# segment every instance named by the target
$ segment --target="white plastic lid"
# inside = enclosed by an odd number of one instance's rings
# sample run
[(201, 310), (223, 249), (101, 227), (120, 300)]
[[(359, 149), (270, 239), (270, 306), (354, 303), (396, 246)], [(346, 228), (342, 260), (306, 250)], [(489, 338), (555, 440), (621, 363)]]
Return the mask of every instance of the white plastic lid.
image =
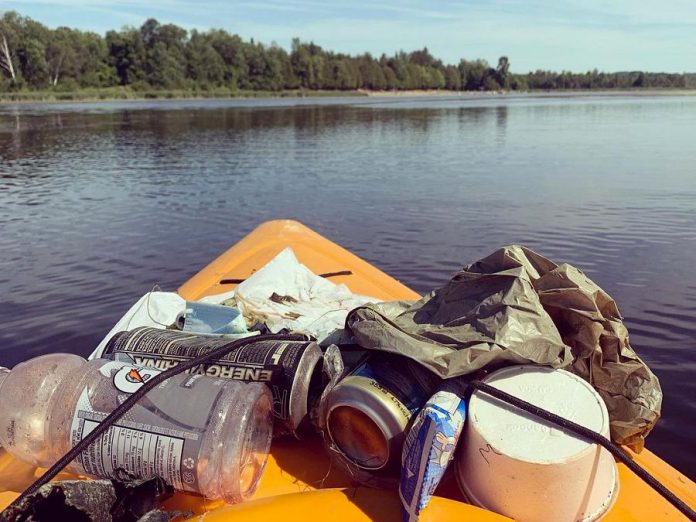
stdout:
[[(474, 392), (470, 402), (470, 419), (484, 439), (499, 453), (518, 460), (532, 463), (546, 464), (568, 461), (591, 449), (595, 445), (578, 437), (563, 431), (555, 425), (496, 399), (482, 392)], [(488, 384), (608, 437), (609, 429), (609, 417), (604, 402), (594, 389), (583, 379), (566, 371), (533, 366), (514, 366), (494, 372), (483, 381)]]

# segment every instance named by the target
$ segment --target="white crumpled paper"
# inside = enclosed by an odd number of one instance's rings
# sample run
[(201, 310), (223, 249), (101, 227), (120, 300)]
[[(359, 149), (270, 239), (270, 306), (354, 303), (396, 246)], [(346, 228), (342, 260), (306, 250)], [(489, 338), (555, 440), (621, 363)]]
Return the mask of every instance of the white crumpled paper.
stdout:
[[(285, 328), (313, 335), (321, 342), (333, 332), (344, 327), (347, 313), (354, 308), (370, 302), (379, 302), (375, 298), (354, 294), (343, 284), (338, 285), (315, 274), (298, 261), (292, 249), (288, 247), (232, 291), (202, 298), (201, 302), (238, 306), (250, 326), (259, 321), (264, 322), (272, 332), (276, 333)], [(113, 327), (90, 356), (90, 359), (100, 357), (107, 343), (115, 333), (145, 326), (163, 329), (177, 321), (177, 317), (186, 310), (186, 300), (174, 292), (151, 291), (140, 298)], [(259, 332), (250, 332), (249, 334), (225, 335), (231, 339), (254, 335)]]
[(257, 321), (263, 321), (271, 331), (276, 333), (285, 328), (310, 334), (322, 341), (337, 329), (343, 329), (348, 311), (370, 302), (379, 302), (377, 298), (354, 294), (343, 284), (336, 284), (315, 274), (298, 261), (292, 249), (288, 247), (282, 251), (272, 260), (243, 282), (233, 291), (203, 298), (202, 302), (233, 304), (243, 313), (249, 325)]

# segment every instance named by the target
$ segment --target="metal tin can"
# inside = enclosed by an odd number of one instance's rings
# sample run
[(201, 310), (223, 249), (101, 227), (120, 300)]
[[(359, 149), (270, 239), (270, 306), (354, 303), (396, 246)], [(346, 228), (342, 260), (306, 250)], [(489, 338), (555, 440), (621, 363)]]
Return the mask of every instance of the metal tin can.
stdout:
[[(256, 381), (265, 383), (271, 390), (273, 397), (273, 413), (276, 421), (274, 431), (275, 436), (290, 432), (295, 433), (303, 420), (307, 417), (310, 387), (321, 382), (321, 367), (322, 351), (317, 343), (306, 341), (268, 341), (260, 340), (241, 347), (213, 362), (193, 368), (188, 373), (249, 382)], [(112, 337), (105, 348), (102, 357), (129, 362), (139, 366), (152, 367), (165, 370), (230, 343), (228, 339), (193, 334), (177, 331), (142, 327), (129, 331), (120, 332)]]
[(406, 430), (411, 419), (431, 395), (437, 383), (437, 378), (415, 362), (400, 356), (381, 353), (375, 353), (370, 355), (332, 389), (326, 398), (326, 430), (331, 441), (342, 457), (359, 468), (371, 471), (386, 469), (399, 460)]

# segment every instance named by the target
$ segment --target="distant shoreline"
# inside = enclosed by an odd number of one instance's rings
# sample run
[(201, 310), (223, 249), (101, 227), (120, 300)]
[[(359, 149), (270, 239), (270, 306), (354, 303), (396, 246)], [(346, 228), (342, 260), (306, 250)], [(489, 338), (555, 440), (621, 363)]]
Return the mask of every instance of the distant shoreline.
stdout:
[(126, 88), (105, 88), (101, 89), (86, 89), (68, 92), (64, 92), (48, 90), (36, 91), (0, 92), (0, 104), (49, 103), (72, 102), (94, 102), (172, 100), (219, 99), (249, 99), (331, 97), (347, 97), (366, 96), (364, 92), (356, 91), (301, 90), (267, 91), (258, 90), (252, 91), (219, 89), (207, 91), (169, 90), (137, 91)]
[(202, 91), (151, 91), (141, 92), (120, 88), (107, 88), (103, 89), (88, 89), (71, 92), (47, 91), (0, 92), (0, 105), (73, 102), (96, 102), (170, 100), (278, 99), (290, 99), (339, 97), (404, 98), (414, 97), (423, 98), (493, 99), (508, 98), (533, 98), (615, 96), (696, 96), (696, 89), (679, 89), (667, 88), (663, 89), (641, 88), (637, 89), (581, 90), (490, 91), (411, 90), (395, 91), (371, 91), (362, 89), (345, 91), (323, 90), (253, 91), (228, 91), (224, 90)]
[(477, 98), (524, 97), (572, 97), (595, 96), (627, 96), (631, 95), (644, 96), (696, 96), (696, 89), (661, 89), (641, 88), (639, 89), (602, 89), (594, 90), (586, 89), (572, 90), (568, 89), (521, 91), (450, 91), (442, 90), (438, 91), (428, 90), (388, 91), (361, 91), (370, 97), (447, 97)]

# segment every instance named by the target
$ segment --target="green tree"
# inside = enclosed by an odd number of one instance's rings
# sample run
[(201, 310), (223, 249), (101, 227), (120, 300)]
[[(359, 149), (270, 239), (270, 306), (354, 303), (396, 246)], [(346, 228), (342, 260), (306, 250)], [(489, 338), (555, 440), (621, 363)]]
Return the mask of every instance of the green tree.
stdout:
[(149, 19), (141, 26), (140, 31), (146, 54), (144, 67), (146, 78), (150, 85), (161, 88), (180, 88), (184, 86), (186, 61), (185, 52), (185, 42), (187, 31), (173, 24), (160, 25), (156, 19)]
[(7, 11), (0, 20), (0, 69), (6, 74), (10, 81), (10, 86), (15, 86), (19, 80), (18, 75), (21, 72), (17, 70), (15, 65), (17, 61), (16, 50), (18, 42), (17, 28), (19, 24), (19, 14), (13, 11)]
[(311, 85), (315, 83), (315, 79), (314, 68), (312, 62), (312, 57), (306, 46), (297, 38), (293, 38), (292, 42), (291, 61), (294, 72), (299, 81), (300, 86), (304, 88), (310, 88)]
[(18, 58), (23, 77), (28, 84), (38, 88), (47, 86), (49, 82), (49, 67), (46, 58), (46, 47), (44, 43), (41, 39), (35, 37), (31, 37), (24, 40), (23, 44), (18, 51)]
[(312, 42), (305, 44), (301, 42), (298, 38), (294, 38), (292, 42), (292, 51), (290, 57), (294, 72), (299, 80), (300, 86), (304, 88), (315, 89), (321, 88), (324, 84), (323, 71), (325, 59), (321, 48)]
[(487, 74), (483, 82), (483, 89), (489, 91), (497, 91), (501, 89), (501, 86), (496, 79), (496, 74)]
[(413, 89), (418, 79), (412, 77), (414, 70), (412, 66), (409, 62), (409, 57), (405, 53), (401, 51), (387, 61), (388, 65), (393, 71), (396, 77), (396, 88), (401, 89)]
[(56, 86), (60, 78), (64, 76), (71, 78), (77, 78), (81, 71), (79, 54), (80, 50), (79, 34), (66, 27), (60, 27), (50, 33), (46, 46), (46, 58), (49, 74), (49, 80), (51, 85)]
[(51, 32), (43, 25), (26, 17), (22, 17), (13, 12), (8, 15), (3, 16), (3, 26), (11, 36), (13, 51), (11, 51), (15, 58), (14, 65), (16, 69), (15, 73), (20, 83), (36, 88), (42, 88), (49, 85), (49, 69), (46, 57), (46, 48)]
[(497, 82), (501, 87), (505, 88), (509, 88), (509, 61), (507, 56), (501, 56), (498, 61), (498, 64), (495, 71), (495, 78)]
[(385, 81), (385, 89), (390, 90), (396, 89), (398, 86), (398, 80), (394, 71), (392, 68), (386, 65), (381, 66), (384, 75)]
[(479, 60), (469, 61), (462, 59), (458, 66), (462, 79), (462, 84), (465, 89), (471, 91), (484, 89), (484, 82), (489, 70), (489, 64), (484, 60)]
[(358, 58), (358, 67), (360, 79), (360, 86), (363, 88), (373, 90), (383, 90), (387, 88), (387, 82), (383, 68), (371, 55), (367, 53)]
[(440, 89), (445, 88), (446, 84), (446, 80), (444, 75), (440, 68), (434, 67), (427, 68), (428, 73), (429, 81), (426, 88), (433, 89)]
[(415, 51), (409, 54), (408, 59), (411, 63), (422, 66), (427, 67), (438, 67), (442, 65), (442, 62), (434, 58), (430, 53), (426, 46), (421, 50)]
[(148, 50), (146, 66), (147, 79), (150, 85), (155, 87), (168, 89), (181, 88), (184, 84), (184, 69), (182, 61), (176, 55), (172, 54), (164, 42), (158, 41)]
[(282, 75), (283, 64), (281, 55), (285, 52), (276, 46), (272, 49), (267, 50), (262, 44), (256, 44), (252, 43), (246, 47), (245, 56), (247, 67), (246, 81), (241, 86), (246, 89), (265, 90), (278, 90), (282, 89), (284, 82)]
[(293, 39), (290, 53), (275, 44), (267, 46), (218, 29), (190, 32), (173, 24), (161, 24), (154, 18), (149, 19), (138, 28), (126, 27), (118, 31), (108, 31), (105, 36), (64, 27), (52, 30), (38, 22), (12, 11), (3, 13), (0, 19), (0, 89), (42, 88), (51, 87), (65, 90), (80, 87), (96, 87), (120, 84), (136, 88), (173, 88), (205, 89), (221, 86), (259, 90), (303, 89), (447, 89), (451, 90), (604, 89), (653, 87), (680, 88), (696, 84), (696, 74), (651, 73), (638, 71), (608, 72), (594, 70), (582, 73), (537, 70), (526, 74), (511, 74), (509, 58), (501, 55), (494, 69), (484, 60), (460, 60), (457, 65), (445, 64), (431, 54), (427, 47), (410, 52), (400, 51), (390, 56), (383, 54), (377, 59), (367, 53), (354, 56), (327, 51), (312, 42), (306, 43), (297, 38)]
[(204, 33), (200, 33), (194, 30), (186, 46), (185, 50), (187, 69), (186, 74), (197, 86), (205, 88), (224, 85), (225, 81), (225, 63), (213, 46), (209, 35)]
[(146, 81), (145, 64), (147, 58), (145, 46), (140, 31), (133, 28), (126, 28), (120, 32), (114, 31), (109, 31), (106, 35), (106, 44), (108, 56), (108, 62), (114, 69), (118, 82), (122, 85), (129, 85)]
[(645, 76), (643, 72), (639, 72), (632, 84), (632, 87), (643, 87), (645, 83)]
[(514, 90), (525, 91), (529, 89), (527, 77), (523, 75), (511, 75), (510, 82), (510, 88)]
[(360, 69), (353, 59), (339, 55), (328, 57), (327, 60), (329, 67), (328, 75), (324, 75), (325, 88), (332, 88), (340, 90), (356, 89), (361, 86)]
[(241, 38), (237, 35), (231, 35), (223, 30), (215, 29), (208, 33), (211, 45), (222, 59), (225, 65), (224, 74), (224, 80), (225, 84), (232, 88), (237, 88), (242, 84), (246, 83), (248, 79), (248, 74), (244, 51), (245, 45)]
[(115, 69), (109, 63), (107, 47), (105, 39), (93, 32), (79, 33), (80, 45), (80, 64), (77, 79), (81, 86), (98, 87), (112, 86), (117, 84), (118, 81)]
[(455, 66), (451, 65), (447, 65), (445, 69), (444, 77), (445, 81), (445, 89), (457, 91), (462, 89), (462, 81), (459, 69)]

